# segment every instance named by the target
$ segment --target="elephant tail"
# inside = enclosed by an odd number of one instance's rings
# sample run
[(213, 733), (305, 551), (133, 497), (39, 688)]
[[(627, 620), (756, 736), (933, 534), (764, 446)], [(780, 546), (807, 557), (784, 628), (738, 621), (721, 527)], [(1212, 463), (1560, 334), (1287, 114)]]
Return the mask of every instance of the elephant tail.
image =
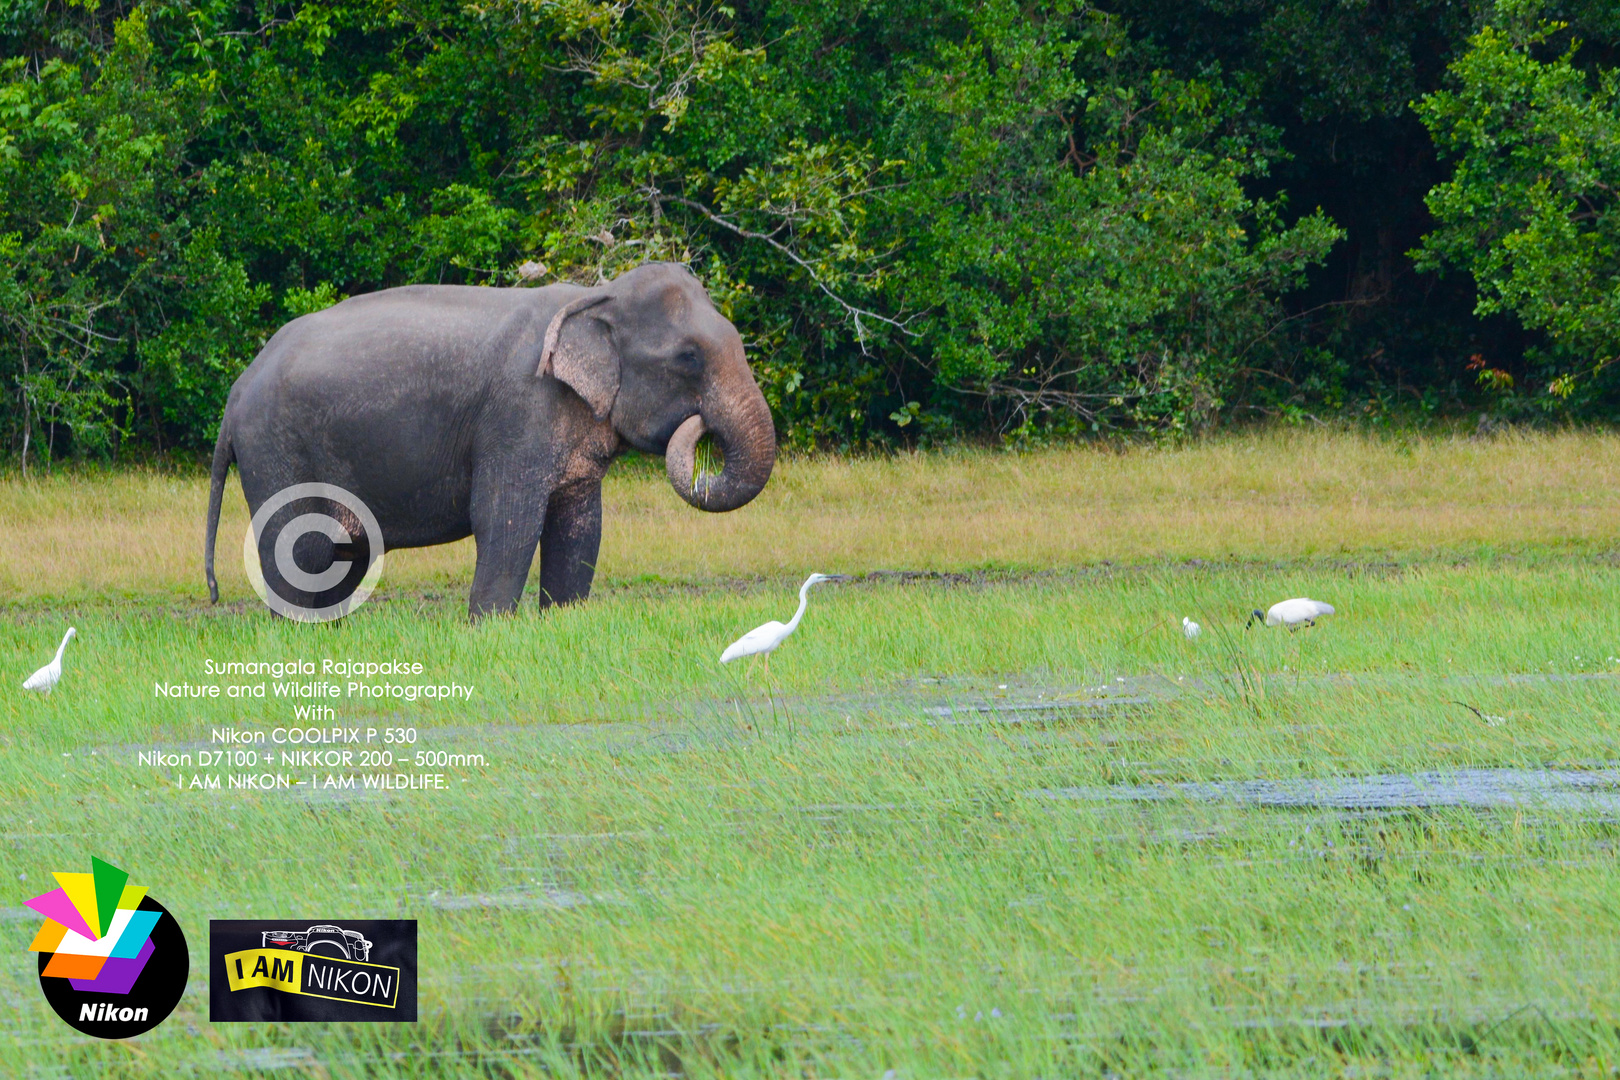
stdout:
[(235, 457), (227, 420), (222, 420), (213, 458), (207, 519), (204, 557), (206, 578), (211, 602), (217, 603), (219, 596), (215, 570), (215, 548), (224, 487), (230, 465)]

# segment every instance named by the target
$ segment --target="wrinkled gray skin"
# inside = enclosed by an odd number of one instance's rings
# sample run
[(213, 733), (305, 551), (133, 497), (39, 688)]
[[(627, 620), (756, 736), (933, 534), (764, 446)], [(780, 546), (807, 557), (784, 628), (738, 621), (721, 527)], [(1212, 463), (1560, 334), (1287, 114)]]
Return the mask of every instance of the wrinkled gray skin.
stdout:
[[(600, 540), (602, 479), (611, 459), (625, 447), (666, 455), (670, 481), (682, 498), (701, 509), (724, 512), (749, 502), (767, 483), (775, 458), (775, 433), (768, 408), (748, 367), (739, 333), (713, 306), (699, 281), (682, 265), (650, 262), (594, 289), (558, 283), (538, 290), (415, 285), (356, 297), (283, 326), (236, 382), (228, 399), (213, 464), (204, 559), (211, 597), (217, 602), (214, 551), (224, 479), (234, 459), (251, 512), (288, 485), (313, 481), (337, 485), (359, 496), (377, 517), (387, 549), (429, 546), (475, 536), (478, 560), (468, 608), (473, 617), (517, 607), (539, 544), (542, 605), (584, 599), (592, 583)], [(706, 428), (725, 457), (723, 472), (692, 484), (696, 442)], [(294, 548), (299, 567), (313, 575), (331, 565), (335, 553), (316, 544)], [(261, 539), (262, 568), (284, 597), (298, 595), (281, 580)]]

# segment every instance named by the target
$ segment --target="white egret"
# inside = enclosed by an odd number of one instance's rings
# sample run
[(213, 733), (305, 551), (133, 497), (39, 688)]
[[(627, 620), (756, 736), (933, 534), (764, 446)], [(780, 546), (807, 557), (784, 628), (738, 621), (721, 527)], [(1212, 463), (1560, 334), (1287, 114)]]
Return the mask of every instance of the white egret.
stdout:
[(768, 657), (798, 626), (807, 609), (808, 593), (811, 587), (821, 582), (838, 579), (832, 575), (813, 573), (804, 582), (799, 592), (800, 602), (797, 610), (791, 621), (785, 624), (777, 621), (771, 621), (753, 629), (726, 648), (721, 655), (720, 660), (724, 664), (741, 657), (762, 654)]
[(1184, 617), (1182, 621), (1183, 631), (1185, 635), (1189, 640), (1197, 638), (1201, 632), (1201, 626), (1188, 617)]
[(23, 683), (23, 689), (49, 694), (61, 678), (62, 670), (62, 661), (67, 643), (76, 636), (76, 628), (70, 627), (66, 632), (51, 662), (34, 673)]
[(1294, 598), (1274, 604), (1265, 614), (1256, 609), (1252, 613), (1244, 629), (1249, 628), (1257, 618), (1266, 626), (1285, 625), (1292, 631), (1302, 624), (1314, 627), (1317, 617), (1334, 614), (1335, 610), (1331, 605), (1306, 598)]

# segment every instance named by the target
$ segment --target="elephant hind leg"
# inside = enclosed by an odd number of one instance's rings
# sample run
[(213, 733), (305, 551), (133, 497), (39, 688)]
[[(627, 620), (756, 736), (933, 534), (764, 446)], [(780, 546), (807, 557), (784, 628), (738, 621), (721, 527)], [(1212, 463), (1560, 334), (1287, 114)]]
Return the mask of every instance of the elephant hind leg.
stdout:
[(600, 544), (602, 517), (601, 484), (600, 479), (585, 479), (566, 484), (552, 494), (546, 512), (545, 527), (540, 539), (541, 561), (541, 606), (571, 603), (588, 598), (594, 577)]

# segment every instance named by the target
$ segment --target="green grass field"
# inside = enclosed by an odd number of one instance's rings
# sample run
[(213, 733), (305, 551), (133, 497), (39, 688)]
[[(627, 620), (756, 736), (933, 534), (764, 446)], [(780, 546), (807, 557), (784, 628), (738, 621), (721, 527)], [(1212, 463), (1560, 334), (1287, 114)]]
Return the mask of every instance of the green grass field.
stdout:
[[(0, 919), (3, 1073), (21, 1076), (679, 1076), (868, 1077), (1613, 1075), (1620, 1062), (1620, 584), (1615, 567), (1620, 438), (1574, 434), (1477, 442), (1267, 434), (1169, 450), (788, 462), (756, 505), (718, 519), (683, 510), (652, 469), (630, 465), (611, 479), (600, 590), (587, 605), (467, 625), (468, 548), (402, 553), (373, 602), (340, 625), (293, 626), (252, 603), (239, 568), (240, 495), (221, 549), (228, 605), (210, 609), (199, 586), (200, 480), (138, 472), (0, 485), (0, 674), (14, 687), (77, 625), (61, 688), (47, 699), (0, 690), (0, 872), (11, 885)], [(154, 696), (154, 681), (260, 682), (204, 677), (204, 660), (421, 660), (428, 680), (474, 684), (472, 705), (339, 702), (342, 723), (416, 729), (420, 751), (462, 755), (439, 792), (185, 790), (174, 770), (136, 765), (139, 751), (197, 752), (213, 727), (294, 725), (287, 702), (179, 701)], [(210, 1025), (203, 972), (209, 918), (418, 918), (423, 1019), (416, 1026)], [(45, 1007), (26, 948), (39, 920), (20, 903), (96, 854), (130, 870), (178, 917), (192, 942), (192, 985), (173, 1019), (122, 1045), (80, 1038)], [(802, 628), (764, 667), (716, 664), (721, 647), (754, 624), (791, 614), (797, 581), (812, 568), (859, 576), (817, 589)], [(1257, 799), (1254, 791), (1321, 792), (1394, 777), (1465, 797), (1500, 778), (1528, 785), (1516, 800)], [(1247, 610), (1296, 594), (1331, 601), (1340, 611), (1310, 631), (1242, 630)], [(58, 523), (85, 515), (94, 527), (66, 536)], [(1195, 642), (1180, 633), (1184, 614), (1206, 627)]]

